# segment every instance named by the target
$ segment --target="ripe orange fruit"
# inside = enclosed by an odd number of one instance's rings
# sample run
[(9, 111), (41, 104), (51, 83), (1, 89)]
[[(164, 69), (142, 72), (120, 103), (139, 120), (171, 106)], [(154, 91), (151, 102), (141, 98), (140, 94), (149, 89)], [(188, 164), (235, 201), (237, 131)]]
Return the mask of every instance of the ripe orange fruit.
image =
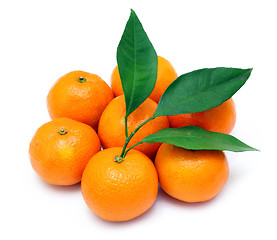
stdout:
[(162, 144), (157, 154), (155, 161), (155, 165), (158, 173), (160, 185), (165, 192), (171, 196), (182, 201), (189, 202), (199, 202), (206, 201), (216, 196), (226, 183), (229, 173), (229, 169), (227, 160), (223, 152), (211, 150), (203, 150), (191, 151), (168, 144)]
[[(121, 95), (111, 101), (104, 111), (100, 119), (99, 123), (98, 132), (103, 148), (118, 147), (123, 147), (125, 143), (126, 138), (125, 133), (125, 117), (126, 111), (124, 95)], [(157, 103), (150, 99), (146, 99), (134, 112), (129, 115), (128, 120), (128, 134), (135, 130), (138, 126), (146, 120), (153, 116), (157, 106)], [(130, 147), (141, 140), (145, 137), (162, 129), (169, 127), (169, 123), (166, 116), (161, 116), (163, 117), (158, 117), (144, 125), (134, 136), (129, 143), (127, 147)], [(144, 153), (149, 157), (153, 159), (161, 143), (143, 143), (134, 148)]]
[(51, 118), (54, 119), (62, 117), (70, 118), (87, 124), (91, 126), (96, 130), (101, 115), (103, 111), (108, 104), (113, 98), (113, 93), (109, 86), (97, 75), (81, 71), (73, 71), (63, 76), (59, 79), (57, 81), (52, 88), (51, 88), (47, 98), (47, 104), (49, 113)]
[[(158, 103), (162, 95), (166, 89), (178, 76), (176, 72), (173, 67), (169, 61), (162, 57), (158, 56), (158, 63), (157, 76), (155, 88), (149, 97), (151, 99)], [(112, 73), (111, 78), (111, 87), (113, 91), (115, 96), (118, 96), (123, 95), (123, 90), (119, 73), (118, 68), (118, 66), (116, 66)]]
[(236, 119), (236, 114), (234, 101), (231, 98), (221, 105), (217, 107), (202, 112), (187, 114), (168, 116), (169, 121), (171, 127), (176, 128), (187, 126), (191, 125), (200, 127), (210, 131), (219, 132), (227, 134), (231, 132), (235, 125)]
[(115, 147), (103, 150), (92, 157), (85, 169), (82, 177), (81, 186), (82, 195), (88, 207), (98, 216), (109, 221), (126, 221), (134, 218), (146, 212), (153, 204), (157, 198), (158, 188), (158, 179), (156, 170), (152, 162), (147, 156), (140, 152), (132, 149), (126, 155), (122, 162), (115, 162), (115, 157), (120, 155), (122, 148)]
[(90, 158), (101, 149), (100, 141), (95, 131), (89, 126), (83, 123), (67, 118), (59, 118), (44, 124), (37, 130), (31, 141), (29, 148), (29, 153), (32, 166), (39, 176), (47, 183), (55, 185), (71, 185), (80, 182), (83, 171)]

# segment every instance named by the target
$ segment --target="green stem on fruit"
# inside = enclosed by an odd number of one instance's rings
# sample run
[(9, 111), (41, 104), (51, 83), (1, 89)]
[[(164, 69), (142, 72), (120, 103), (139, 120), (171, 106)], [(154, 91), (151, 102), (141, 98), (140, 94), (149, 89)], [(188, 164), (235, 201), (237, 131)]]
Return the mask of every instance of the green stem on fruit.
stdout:
[[(126, 137), (126, 140), (122, 151), (120, 157), (125, 157), (126, 155), (126, 153), (125, 152), (128, 144), (136, 132), (144, 125), (155, 118), (153, 115), (152, 117), (148, 119), (141, 124), (132, 132), (131, 133), (129, 137)], [(127, 125), (126, 122), (126, 117), (125, 120), (125, 126)], [(129, 149), (126, 151), (129, 151), (130, 147)], [(135, 143), (134, 147), (136, 145)], [(126, 128), (125, 129), (126, 131)]]
[(78, 81), (81, 83), (87, 82), (86, 81), (86, 79), (82, 77), (79, 77)]
[(115, 157), (114, 161), (118, 163), (119, 163), (123, 162), (123, 158), (118, 156), (115, 156)]
[(128, 134), (127, 121), (127, 117), (125, 114), (125, 130), (126, 140), (128, 138)]
[(66, 130), (62, 128), (63, 129), (61, 129), (57, 132), (61, 135), (63, 135), (67, 134), (67, 131)]
[(135, 147), (142, 143), (142, 141), (141, 141), (137, 143), (132, 146), (125, 151), (125, 153), (124, 153), (122, 158), (124, 158), (129, 151)]

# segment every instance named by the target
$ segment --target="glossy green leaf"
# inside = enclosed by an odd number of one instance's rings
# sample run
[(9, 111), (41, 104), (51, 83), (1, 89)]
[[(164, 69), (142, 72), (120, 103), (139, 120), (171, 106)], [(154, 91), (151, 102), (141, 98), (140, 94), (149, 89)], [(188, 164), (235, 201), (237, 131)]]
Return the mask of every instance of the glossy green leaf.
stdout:
[(165, 116), (192, 113), (204, 111), (220, 105), (227, 100), (241, 88), (250, 76), (252, 69), (224, 68), (207, 68), (194, 71), (180, 76), (166, 89), (160, 100), (154, 116)]
[(224, 150), (236, 152), (251, 151), (258, 151), (258, 150), (247, 145), (231, 135), (220, 133), (208, 131), (198, 127), (194, 126), (187, 126), (180, 128), (169, 128), (161, 130), (144, 138), (140, 143), (168, 143), (180, 147), (187, 149), (194, 150), (199, 150), (203, 149), (210, 150), (219, 150), (223, 151)]
[(125, 97), (126, 109), (126, 118), (143, 102), (144, 102), (154, 89), (157, 76), (157, 56), (156, 52), (143, 28), (141, 23), (133, 10), (131, 10), (131, 13), (123, 34), (117, 49), (117, 60), (119, 72)]

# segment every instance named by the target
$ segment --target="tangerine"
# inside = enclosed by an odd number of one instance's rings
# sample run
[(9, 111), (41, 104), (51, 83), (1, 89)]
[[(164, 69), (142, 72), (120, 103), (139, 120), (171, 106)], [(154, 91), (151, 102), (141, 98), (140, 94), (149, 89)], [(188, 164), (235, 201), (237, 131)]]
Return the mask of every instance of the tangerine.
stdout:
[(187, 202), (201, 202), (206, 201), (216, 196), (226, 183), (229, 173), (229, 169), (227, 159), (222, 151), (210, 150), (200, 150), (194, 151), (185, 149), (168, 144), (162, 144), (156, 156), (155, 164), (158, 174), (160, 186), (166, 193), (175, 198)]
[[(103, 148), (119, 147), (123, 147), (125, 143), (126, 139), (125, 130), (125, 117), (126, 111), (124, 94), (120, 96), (111, 101), (104, 111), (100, 119), (99, 123), (98, 132)], [(129, 115), (127, 120), (128, 132), (129, 134), (133, 131), (142, 123), (152, 117), (157, 107), (157, 103), (152, 100), (148, 98), (133, 112)], [(140, 141), (145, 137), (162, 129), (169, 127), (169, 123), (166, 116), (161, 116), (163, 117), (158, 117), (142, 126), (133, 137), (127, 146), (130, 147)], [(133, 148), (142, 152), (152, 159), (154, 158), (157, 151), (161, 143), (143, 143)]]
[(147, 156), (140, 152), (132, 149), (128, 153), (124, 158), (122, 162), (116, 162), (114, 158), (119, 156), (123, 148), (116, 147), (103, 150), (92, 157), (85, 169), (82, 177), (81, 186), (81, 191), (84, 199), (88, 207), (98, 216), (109, 221), (126, 221), (134, 218), (146, 212), (154, 203), (157, 197), (158, 189), (158, 179), (156, 170), (152, 162)]
[(113, 98), (113, 93), (111, 89), (104, 80), (103, 80), (97, 75), (82, 71), (75, 71), (68, 73), (61, 77), (57, 81), (50, 90), (47, 99), (48, 112), (49, 112), (51, 119), (57, 119), (55, 118), (65, 117), (69, 118), (88, 124), (96, 130), (97, 128), (100, 117), (103, 111), (108, 104)]
[(83, 123), (67, 118), (58, 118), (43, 125), (37, 130), (31, 141), (29, 148), (29, 154), (32, 166), (39, 176), (47, 183), (55, 185), (72, 185), (80, 182), (83, 171), (90, 158), (99, 151), (100, 151), (101, 147), (100, 141), (95, 131), (89, 126)]
[(169, 121), (172, 128), (177, 128), (191, 125), (200, 127), (210, 131), (218, 132), (228, 134), (231, 132), (235, 125), (236, 120), (236, 116), (235, 105), (233, 99), (231, 98), (219, 106), (205, 111), (201, 112), (186, 114), (168, 116)]
[[(166, 89), (178, 76), (175, 70), (172, 65), (169, 61), (162, 57), (158, 56), (157, 77), (155, 86), (153, 91), (149, 97), (151, 99), (158, 103), (162, 95)], [(115, 96), (119, 96), (124, 94), (118, 69), (118, 66), (116, 66), (112, 73), (111, 78), (111, 87), (113, 91)]]

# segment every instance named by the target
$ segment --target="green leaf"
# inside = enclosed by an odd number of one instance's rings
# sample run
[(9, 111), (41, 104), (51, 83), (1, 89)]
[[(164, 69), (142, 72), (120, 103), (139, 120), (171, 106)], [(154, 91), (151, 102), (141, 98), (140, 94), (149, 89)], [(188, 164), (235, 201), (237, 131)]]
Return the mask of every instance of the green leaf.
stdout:
[(165, 116), (192, 113), (204, 111), (220, 105), (227, 100), (241, 88), (249, 77), (251, 73), (252, 69), (224, 68), (207, 68), (194, 71), (180, 76), (175, 81), (171, 83), (162, 96), (153, 117), (161, 116)]
[(126, 117), (128, 117), (140, 104), (144, 102), (154, 89), (157, 76), (157, 56), (156, 52), (143, 28), (141, 23), (133, 10), (131, 10), (131, 13), (123, 34), (117, 49), (117, 60), (119, 72), (125, 97), (126, 109)]
[(223, 151), (224, 150), (236, 152), (251, 151), (260, 151), (247, 145), (231, 135), (220, 133), (208, 131), (196, 126), (187, 126), (180, 128), (169, 128), (161, 130), (144, 138), (140, 143), (168, 143), (180, 147), (192, 150), (199, 150), (203, 149), (210, 150), (219, 150)]

